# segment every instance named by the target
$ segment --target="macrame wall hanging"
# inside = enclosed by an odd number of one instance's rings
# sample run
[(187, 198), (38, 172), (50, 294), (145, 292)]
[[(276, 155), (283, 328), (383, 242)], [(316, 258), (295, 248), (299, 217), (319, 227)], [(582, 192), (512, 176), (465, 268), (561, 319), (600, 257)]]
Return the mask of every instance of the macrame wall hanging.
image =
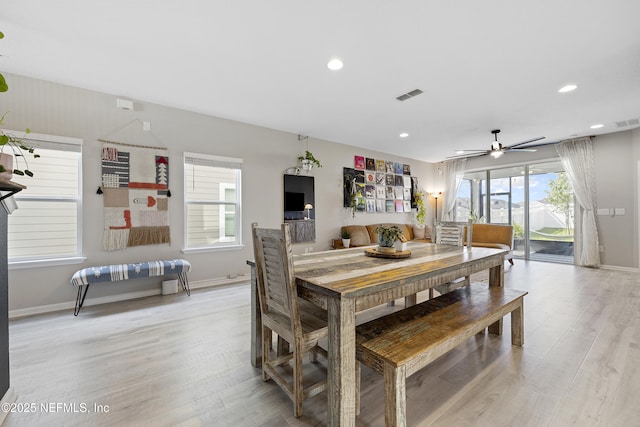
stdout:
[(135, 246), (170, 243), (169, 214), (168, 210), (169, 184), (169, 163), (168, 150), (164, 148), (121, 143), (99, 139), (103, 142), (101, 159), (102, 185), (97, 192), (103, 194), (104, 216), (103, 249), (108, 251), (119, 250)]

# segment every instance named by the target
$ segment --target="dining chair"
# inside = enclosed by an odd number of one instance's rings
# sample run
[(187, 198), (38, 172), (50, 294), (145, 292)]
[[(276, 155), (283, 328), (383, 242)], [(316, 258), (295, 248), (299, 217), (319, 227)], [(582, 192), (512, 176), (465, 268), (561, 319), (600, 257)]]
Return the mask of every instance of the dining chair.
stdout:
[[(468, 248), (471, 248), (473, 225), (471, 219), (467, 222), (443, 222), (437, 223), (435, 227), (436, 233), (435, 243), (456, 246), (464, 246), (466, 242)], [(441, 294), (447, 293), (462, 286), (470, 285), (470, 275), (466, 277), (446, 283), (438, 285), (434, 288)], [(429, 290), (429, 298), (433, 298), (433, 289)]]
[[(263, 348), (262, 373), (264, 382), (271, 379), (283, 389), (293, 403), (295, 417), (303, 416), (303, 401), (325, 390), (326, 386), (326, 376), (321, 380), (304, 388), (303, 381), (303, 356), (310, 352), (312, 361), (316, 362), (317, 352), (327, 358), (327, 353), (317, 342), (328, 335), (326, 311), (298, 297), (293, 268), (291, 238), (288, 224), (282, 224), (281, 229), (263, 229), (253, 222), (252, 231), (257, 281), (262, 320), (262, 344)], [(292, 380), (288, 381), (281, 373), (283, 366), (287, 366), (293, 360)], [(272, 331), (278, 335), (278, 353), (271, 357)], [(289, 345), (280, 346), (280, 340), (286, 341)], [(286, 354), (280, 354), (281, 349), (287, 349)]]

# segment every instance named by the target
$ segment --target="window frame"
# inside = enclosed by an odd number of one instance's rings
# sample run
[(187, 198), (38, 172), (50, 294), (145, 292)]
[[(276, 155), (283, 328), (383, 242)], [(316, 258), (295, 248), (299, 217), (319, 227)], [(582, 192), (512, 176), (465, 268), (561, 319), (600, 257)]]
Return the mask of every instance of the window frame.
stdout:
[[(184, 221), (183, 236), (184, 242), (182, 253), (194, 253), (239, 250), (244, 248), (242, 237), (242, 200), (241, 193), (242, 171), (243, 159), (198, 153), (188, 152), (183, 152), (184, 200)], [(215, 205), (223, 207), (229, 205), (234, 206), (236, 210), (236, 220), (237, 218), (236, 231), (237, 235), (233, 242), (221, 242), (216, 244), (203, 246), (188, 246), (188, 209), (190, 205)], [(221, 200), (213, 201), (196, 199), (192, 200), (188, 199), (187, 192), (188, 181), (187, 178), (187, 167), (189, 159), (202, 161), (204, 163), (209, 163), (209, 166), (233, 169), (237, 170), (235, 182), (236, 202), (229, 202)], [(227, 183), (216, 182), (220, 189), (232, 188)], [(220, 228), (223, 224), (225, 220), (222, 215), (219, 219)], [(220, 211), (224, 213), (224, 209)]]
[[(63, 196), (30, 196), (28, 192), (28, 182), (26, 182), (27, 190), (16, 193), (11, 197), (18, 203), (22, 201), (42, 201), (65, 202), (76, 202), (76, 221), (77, 225), (76, 236), (76, 253), (72, 255), (58, 256), (24, 257), (20, 257), (8, 258), (8, 270), (31, 268), (47, 267), (63, 265), (79, 264), (87, 260), (83, 253), (83, 173), (82, 169), (83, 139), (79, 138), (35, 133), (29, 133), (23, 137), (25, 143), (36, 148), (65, 151), (78, 152), (77, 166), (78, 178), (77, 197)], [(6, 133), (21, 135), (23, 132), (4, 129)]]

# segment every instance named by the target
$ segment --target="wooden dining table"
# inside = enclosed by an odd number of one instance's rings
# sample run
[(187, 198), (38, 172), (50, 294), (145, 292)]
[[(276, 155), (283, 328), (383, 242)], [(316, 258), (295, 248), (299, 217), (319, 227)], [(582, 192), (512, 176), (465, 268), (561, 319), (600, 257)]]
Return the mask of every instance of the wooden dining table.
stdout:
[[(366, 256), (364, 247), (294, 255), (293, 264), (299, 296), (327, 310), (329, 335), (328, 346), (327, 394), (328, 398), (328, 426), (355, 426), (356, 410), (356, 359), (355, 336), (356, 314), (361, 311), (405, 297), (410, 303), (415, 303), (415, 295), (438, 285), (485, 270), (489, 270), (489, 286), (504, 286), (504, 261), (507, 250), (477, 247), (473, 248), (413, 242), (408, 242), (407, 250), (412, 253), (408, 258), (390, 259)], [(251, 298), (252, 316), (251, 361), (254, 367), (261, 367), (261, 325), (254, 262), (246, 261), (251, 266), (252, 286)], [(493, 334), (502, 334), (502, 320), (489, 327)]]

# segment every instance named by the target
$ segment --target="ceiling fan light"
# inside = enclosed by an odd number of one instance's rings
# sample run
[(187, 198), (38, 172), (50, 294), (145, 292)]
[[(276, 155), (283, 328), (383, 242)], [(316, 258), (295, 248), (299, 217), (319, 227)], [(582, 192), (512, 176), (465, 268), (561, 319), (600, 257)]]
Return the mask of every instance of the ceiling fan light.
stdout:
[(502, 156), (503, 152), (501, 151), (493, 151), (489, 154), (496, 159), (497, 159)]

